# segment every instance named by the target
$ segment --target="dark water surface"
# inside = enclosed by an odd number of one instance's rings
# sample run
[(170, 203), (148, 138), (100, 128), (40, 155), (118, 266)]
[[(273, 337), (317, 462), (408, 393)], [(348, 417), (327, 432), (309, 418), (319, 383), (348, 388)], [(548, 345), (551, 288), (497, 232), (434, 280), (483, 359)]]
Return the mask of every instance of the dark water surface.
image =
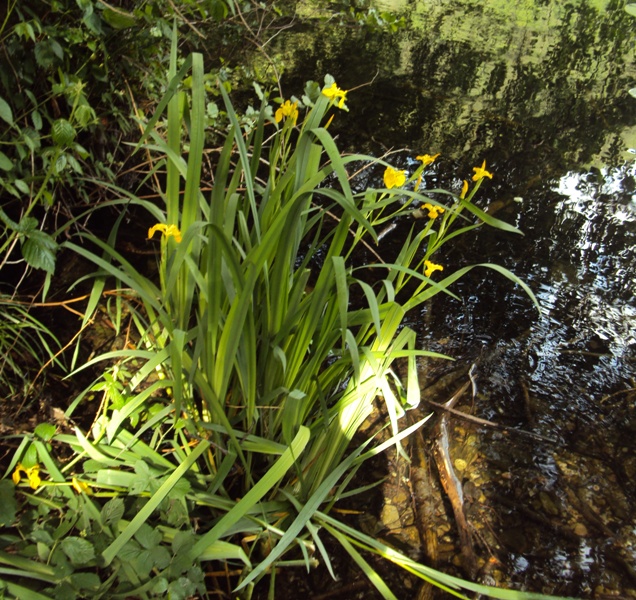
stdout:
[(392, 155), (396, 167), (410, 169), (409, 156), (442, 153), (427, 175), (427, 186), (459, 191), (461, 184), (484, 159), (495, 176), (483, 184), (476, 203), (523, 230), (524, 237), (485, 229), (460, 241), (447, 255), (434, 257), (448, 270), (476, 262), (496, 262), (509, 268), (530, 285), (542, 303), (540, 316), (521, 290), (494, 273), (476, 269), (452, 288), (462, 299), (436, 298), (420, 315), (412, 315), (410, 325), (420, 332), (423, 347), (444, 352), (466, 362), (477, 360), (478, 400), (475, 411), (479, 416), (555, 439), (555, 444), (480, 431), (474, 469), (462, 475), (482, 488), (491, 516), (476, 512), (477, 531), (481, 528), (482, 553), (495, 555), (515, 587), (583, 597), (636, 597), (636, 302), (635, 298), (636, 250), (636, 100), (627, 93), (636, 83), (634, 60), (636, 20), (623, 11), (623, 1), (421, 0), (413, 3), (381, 2), (380, 8), (406, 6), (408, 27), (393, 35), (338, 25), (320, 2), (298, 2), (297, 10), (304, 24), (278, 36), (274, 43), (287, 95), (301, 92), (304, 82), (331, 73), (342, 88), (355, 89), (348, 97), (349, 114), (339, 115), (334, 124), (342, 146), (378, 155), (390, 148), (409, 150)]

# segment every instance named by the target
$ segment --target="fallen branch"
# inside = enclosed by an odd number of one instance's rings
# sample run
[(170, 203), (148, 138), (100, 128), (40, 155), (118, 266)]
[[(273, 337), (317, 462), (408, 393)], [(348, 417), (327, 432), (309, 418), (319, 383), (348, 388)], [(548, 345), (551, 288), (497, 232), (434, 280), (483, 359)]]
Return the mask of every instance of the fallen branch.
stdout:
[[(554, 444), (558, 444), (558, 440), (537, 434), (529, 431), (506, 426), (471, 415), (450, 407), (445, 404), (441, 404), (425, 399), (424, 401), (435, 409), (447, 412), (477, 425), (496, 429), (507, 432), (511, 432)], [(469, 384), (467, 384), (461, 390), (463, 393)]]

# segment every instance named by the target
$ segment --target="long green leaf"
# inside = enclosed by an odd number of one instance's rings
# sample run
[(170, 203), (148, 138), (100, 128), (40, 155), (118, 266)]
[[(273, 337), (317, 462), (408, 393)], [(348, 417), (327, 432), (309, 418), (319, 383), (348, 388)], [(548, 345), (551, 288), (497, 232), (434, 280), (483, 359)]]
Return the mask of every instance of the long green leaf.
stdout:
[(309, 440), (310, 434), (308, 427), (300, 426), (297, 435), (287, 449), (260, 479), (232, 509), (222, 517), (216, 525), (199, 539), (189, 554), (194, 561), (205, 552), (209, 545), (217, 541), (231, 527), (261, 500), (283, 477), (303, 451)]
[(154, 511), (164, 499), (176, 484), (188, 471), (196, 461), (210, 446), (209, 442), (202, 440), (198, 444), (192, 451), (184, 462), (177, 467), (174, 471), (151, 497), (116, 539), (103, 551), (102, 556), (106, 565), (109, 565), (123, 547), (134, 535), (143, 524), (147, 522)]
[(5, 582), (7, 593), (14, 595), (12, 596), (18, 600), (50, 600), (50, 596), (46, 596), (20, 585), (13, 583), (10, 580)]
[(349, 540), (366, 549), (374, 552), (404, 569), (441, 587), (446, 585), (450, 591), (463, 589), (503, 600), (576, 600), (572, 598), (553, 596), (537, 593), (490, 587), (471, 582), (449, 575), (417, 562), (380, 541), (353, 528), (324, 513), (316, 513), (317, 522), (330, 525), (346, 534)]
[(375, 587), (385, 600), (399, 600), (391, 591), (379, 575), (360, 554), (348, 540), (348, 538), (335, 529), (324, 523), (324, 528), (331, 533), (345, 550)]

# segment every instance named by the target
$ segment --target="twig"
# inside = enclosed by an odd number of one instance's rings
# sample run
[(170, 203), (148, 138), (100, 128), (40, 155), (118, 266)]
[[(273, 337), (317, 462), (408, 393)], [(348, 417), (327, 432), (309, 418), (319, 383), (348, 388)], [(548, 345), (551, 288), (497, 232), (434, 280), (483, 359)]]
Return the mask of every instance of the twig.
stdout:
[[(435, 429), (435, 439), (433, 449), (433, 453), (438, 469), (441, 482), (452, 507), (459, 536), (464, 566), (470, 577), (474, 578), (477, 571), (477, 560), (474, 550), (470, 528), (464, 510), (464, 499), (462, 486), (454, 470), (450, 453), (449, 428), (449, 413), (445, 413), (440, 419)], [(462, 386), (443, 407), (450, 409), (458, 401), (471, 384), (470, 380)]]
[(429, 400), (423, 400), (435, 409), (442, 410), (481, 426), (488, 427), (508, 432), (508, 431), (527, 436), (543, 441), (555, 444), (557, 444), (558, 440), (525, 430), (513, 428), (480, 418)]

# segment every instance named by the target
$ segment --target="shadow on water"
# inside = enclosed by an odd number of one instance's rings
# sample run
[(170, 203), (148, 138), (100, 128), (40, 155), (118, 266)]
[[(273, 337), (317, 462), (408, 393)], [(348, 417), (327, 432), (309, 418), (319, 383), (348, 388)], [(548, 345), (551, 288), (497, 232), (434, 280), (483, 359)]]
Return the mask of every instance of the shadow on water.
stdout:
[(338, 27), (312, 2), (297, 2), (297, 9), (312, 26), (289, 31), (275, 40), (286, 94), (301, 90), (305, 80), (331, 73), (345, 90), (363, 86), (348, 96), (349, 114), (339, 115), (333, 125), (345, 147), (380, 154), (388, 148), (408, 148), (391, 159), (396, 166), (408, 169), (411, 153), (443, 153), (427, 174), (426, 185), (459, 191), (461, 183), (484, 158), (496, 177), (481, 189), (479, 204), (522, 229), (524, 237), (484, 229), (436, 259), (449, 271), (468, 263), (489, 261), (506, 266), (531, 285), (542, 305), (539, 316), (523, 292), (492, 272), (474, 270), (453, 288), (462, 301), (439, 297), (411, 320), (425, 348), (442, 351), (468, 363), (478, 360), (475, 414), (513, 428), (523, 428), (554, 439), (556, 443), (538, 442), (461, 425), (455, 427), (455, 451), (462, 457), (469, 437), (473, 453), (460, 477), (480, 490), (469, 513), (483, 555), (495, 557), (511, 583), (523, 589), (587, 597), (636, 596), (636, 298), (636, 176), (633, 155), (636, 150), (636, 101), (626, 93), (636, 78), (634, 55), (636, 25), (617, 0), (489, 2), (420, 0), (408, 8), (408, 27), (394, 35)]

